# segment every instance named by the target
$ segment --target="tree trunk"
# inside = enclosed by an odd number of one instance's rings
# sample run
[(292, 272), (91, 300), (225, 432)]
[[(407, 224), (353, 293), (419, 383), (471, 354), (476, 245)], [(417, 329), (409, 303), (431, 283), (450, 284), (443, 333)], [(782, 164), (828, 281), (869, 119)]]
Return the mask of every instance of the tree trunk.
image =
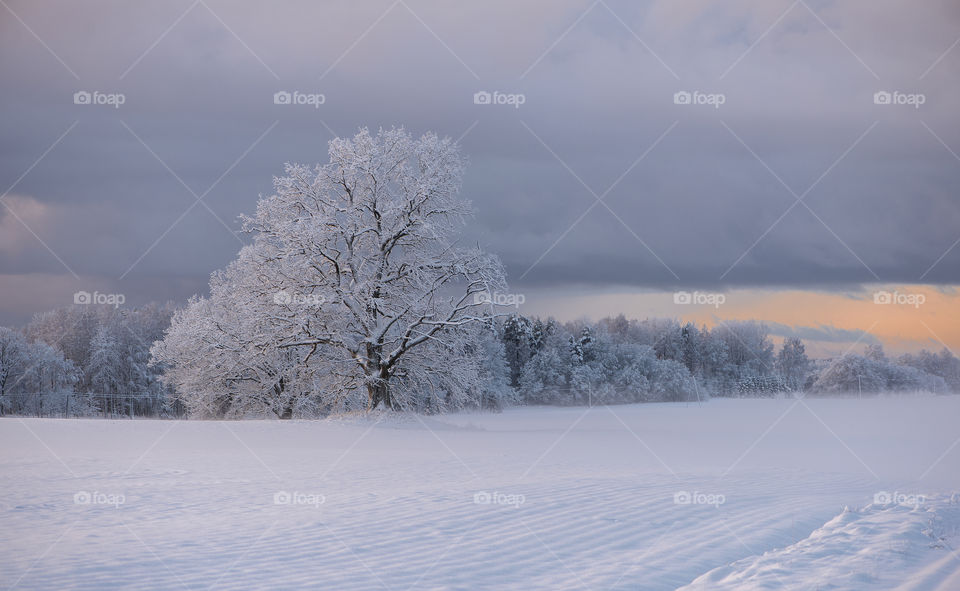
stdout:
[[(285, 420), (292, 419), (293, 415), (292, 400), (285, 402), (279, 416), (280, 419)], [(286, 384), (285, 380), (282, 376), (275, 385), (274, 383), (274, 393), (277, 398), (278, 399), (282, 400), (284, 396)]]
[(382, 345), (367, 343), (368, 369), (368, 411), (375, 410), (381, 402), (387, 410), (396, 410), (393, 403), (389, 388), (390, 370), (382, 364)]
[(385, 409), (394, 410), (393, 402), (389, 390), (388, 382), (384, 378), (379, 378), (367, 386), (368, 394), (368, 410), (371, 411), (377, 408), (382, 401)]

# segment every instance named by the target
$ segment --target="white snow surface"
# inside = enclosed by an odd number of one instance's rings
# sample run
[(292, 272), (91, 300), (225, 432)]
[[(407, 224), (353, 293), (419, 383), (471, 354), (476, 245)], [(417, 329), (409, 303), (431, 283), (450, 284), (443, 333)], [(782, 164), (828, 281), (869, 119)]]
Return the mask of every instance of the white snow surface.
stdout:
[(960, 580), (960, 396), (852, 399), (712, 400), (703, 404), (655, 404), (584, 408), (518, 408), (499, 413), (468, 413), (426, 417), (385, 413), (343, 416), (321, 421), (204, 421), (0, 419), (0, 587), (15, 589), (827, 589), (958, 590)]

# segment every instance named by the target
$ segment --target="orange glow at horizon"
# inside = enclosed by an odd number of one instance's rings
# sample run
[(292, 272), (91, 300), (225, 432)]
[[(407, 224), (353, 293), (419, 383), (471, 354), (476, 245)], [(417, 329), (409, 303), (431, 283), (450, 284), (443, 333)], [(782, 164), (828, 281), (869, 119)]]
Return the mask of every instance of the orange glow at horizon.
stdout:
[(542, 316), (552, 315), (564, 321), (585, 317), (597, 319), (622, 313), (630, 318), (671, 317), (710, 327), (733, 320), (755, 320), (784, 325), (804, 331), (864, 331), (870, 334), (854, 346), (858, 336), (816, 338), (802, 337), (812, 355), (819, 356), (837, 355), (848, 351), (860, 353), (873, 337), (891, 353), (915, 352), (922, 348), (938, 351), (945, 347), (960, 356), (960, 293), (953, 286), (907, 285), (882, 285), (846, 292), (758, 289), (740, 289), (723, 292), (688, 291), (699, 296), (699, 302), (707, 302), (706, 296), (722, 293), (722, 303), (675, 303), (674, 292), (635, 292), (620, 291), (597, 294), (584, 293), (559, 295), (555, 292), (531, 293), (522, 312)]

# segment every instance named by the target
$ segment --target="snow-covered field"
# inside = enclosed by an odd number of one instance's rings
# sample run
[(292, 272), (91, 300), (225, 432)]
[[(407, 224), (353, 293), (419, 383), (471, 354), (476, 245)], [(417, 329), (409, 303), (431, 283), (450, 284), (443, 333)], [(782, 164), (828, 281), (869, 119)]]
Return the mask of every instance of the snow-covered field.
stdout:
[(241, 422), (2, 419), (0, 427), (0, 585), (18, 589), (578, 589), (960, 589), (960, 494), (960, 411), (960, 397), (711, 401), (702, 406), (657, 404), (591, 408), (521, 408), (498, 414), (469, 413), (436, 417), (360, 416), (313, 422)]

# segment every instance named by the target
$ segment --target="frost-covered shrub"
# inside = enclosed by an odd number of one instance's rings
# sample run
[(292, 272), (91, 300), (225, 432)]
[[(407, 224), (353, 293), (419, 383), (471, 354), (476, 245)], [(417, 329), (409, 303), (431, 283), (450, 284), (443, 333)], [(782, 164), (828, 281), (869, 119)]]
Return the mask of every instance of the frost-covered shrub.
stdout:
[(740, 396), (761, 397), (770, 397), (782, 393), (788, 392), (793, 390), (787, 378), (777, 375), (767, 375), (765, 376), (753, 376), (742, 378), (737, 384), (737, 391)]
[(662, 401), (683, 401), (692, 400), (697, 398), (696, 384), (683, 364), (673, 360), (657, 360), (650, 380), (655, 399)]
[(829, 393), (852, 392), (870, 393), (892, 391), (922, 391), (941, 392), (946, 391), (947, 387), (943, 379), (938, 376), (933, 376), (913, 367), (893, 363), (880, 356), (867, 357), (858, 355), (848, 354), (833, 362), (821, 373), (812, 386), (812, 391)]

